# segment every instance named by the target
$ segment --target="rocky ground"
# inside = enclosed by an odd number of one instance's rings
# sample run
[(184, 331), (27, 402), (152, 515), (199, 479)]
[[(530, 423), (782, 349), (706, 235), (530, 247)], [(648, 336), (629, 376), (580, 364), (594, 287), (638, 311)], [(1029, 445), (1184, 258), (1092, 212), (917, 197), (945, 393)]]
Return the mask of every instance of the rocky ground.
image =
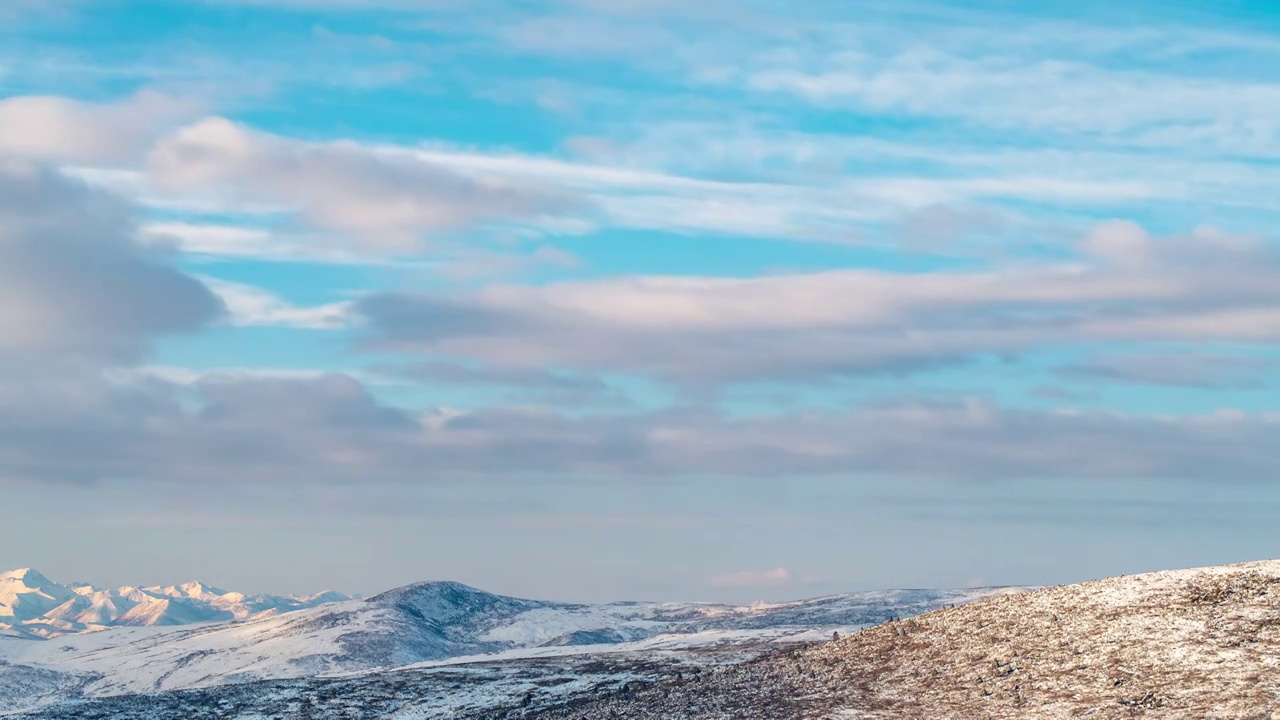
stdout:
[(1280, 718), (1280, 561), (1122, 577), (1019, 594), (880, 625), (837, 641), (782, 653), (710, 672), (525, 713), (540, 720), (743, 720), (955, 718), (1009, 719), (1046, 718)]

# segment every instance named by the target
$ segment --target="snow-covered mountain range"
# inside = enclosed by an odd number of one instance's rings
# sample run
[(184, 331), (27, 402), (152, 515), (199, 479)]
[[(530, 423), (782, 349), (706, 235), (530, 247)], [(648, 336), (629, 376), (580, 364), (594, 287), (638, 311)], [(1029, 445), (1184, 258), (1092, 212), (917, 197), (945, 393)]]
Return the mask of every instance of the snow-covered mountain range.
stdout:
[(345, 595), (331, 591), (305, 597), (262, 595), (249, 595), (221, 590), (199, 582), (191, 582), (180, 585), (102, 589), (86, 584), (63, 585), (50, 580), (36, 570), (25, 568), (0, 573), (0, 636), (45, 639), (118, 627), (172, 626), (258, 618), (350, 599)]
[[(52, 641), (0, 637), (0, 704), (17, 710), (73, 700), (194, 689), (273, 680), (326, 677), (475, 663), (594, 654), (666, 654), (695, 651), (707, 657), (709, 649), (825, 639), (835, 630), (845, 633), (888, 619), (1002, 594), (1008, 590), (903, 590), (849, 594), (795, 602), (741, 606), (692, 603), (620, 603), (592, 605), (520, 599), (492, 594), (454, 582), (426, 582), (399, 588), (365, 600), (345, 600), (294, 609), (221, 600), (231, 595), (198, 585), (146, 589), (146, 597), (177, 602), (197, 601), (210, 620), (175, 628), (142, 623), (83, 634), (66, 634)], [(5, 574), (28, 590), (3, 596), (28, 617), (41, 617), (75, 599), (68, 596), (59, 603), (59, 588), (31, 571)], [(300, 604), (332, 598), (286, 599)]]

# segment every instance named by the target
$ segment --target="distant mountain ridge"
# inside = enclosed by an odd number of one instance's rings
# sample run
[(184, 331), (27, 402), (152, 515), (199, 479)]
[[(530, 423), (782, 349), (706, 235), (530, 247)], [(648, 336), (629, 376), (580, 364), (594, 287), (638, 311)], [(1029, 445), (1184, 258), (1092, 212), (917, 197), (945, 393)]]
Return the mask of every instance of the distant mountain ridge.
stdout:
[(120, 627), (174, 626), (210, 622), (221, 622), (262, 617), (350, 599), (347, 595), (330, 591), (303, 597), (229, 592), (200, 582), (191, 582), (179, 585), (140, 587), (130, 586), (102, 589), (86, 584), (62, 585), (29, 567), (0, 573), (0, 635), (33, 639), (46, 639)]
[[(117, 627), (104, 632), (62, 636), (57, 642), (0, 641), (0, 700), (9, 691), (12, 706), (36, 707), (63, 700), (210, 688), (262, 681), (339, 676), (504, 657), (558, 657), (596, 653), (675, 653), (733, 652), (732, 648), (819, 640), (883, 620), (1010, 592), (1004, 589), (952, 590), (900, 590), (856, 593), (794, 602), (740, 606), (699, 603), (624, 602), (595, 605), (523, 599), (493, 594), (455, 582), (422, 582), (398, 588), (365, 600), (350, 600), (231, 622), (178, 627)], [(226, 597), (209, 588), (192, 589), (177, 594)]]

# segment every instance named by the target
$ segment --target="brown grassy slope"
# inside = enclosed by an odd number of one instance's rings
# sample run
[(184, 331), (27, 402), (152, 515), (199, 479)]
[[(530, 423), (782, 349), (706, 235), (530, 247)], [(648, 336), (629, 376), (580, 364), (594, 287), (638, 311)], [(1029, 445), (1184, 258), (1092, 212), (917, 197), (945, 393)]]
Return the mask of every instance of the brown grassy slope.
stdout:
[(539, 718), (739, 720), (957, 718), (1273, 718), (1280, 719), (1280, 560), (1115, 578), (1003, 597), (871, 628), (847, 638), (664, 685), (634, 689), (589, 703), (535, 714)]

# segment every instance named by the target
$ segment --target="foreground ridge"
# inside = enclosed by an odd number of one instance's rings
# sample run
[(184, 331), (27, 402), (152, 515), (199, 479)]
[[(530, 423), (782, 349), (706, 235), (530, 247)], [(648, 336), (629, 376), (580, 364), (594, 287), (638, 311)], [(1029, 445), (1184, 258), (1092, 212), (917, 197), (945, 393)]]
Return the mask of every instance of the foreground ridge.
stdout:
[(855, 720), (914, 718), (1270, 718), (1280, 705), (1280, 561), (1260, 562), (1114, 578), (1002, 597), (870, 628), (841, 640), (759, 659), (692, 678), (641, 688), (528, 715), (541, 719), (792, 720), (799, 718)]

